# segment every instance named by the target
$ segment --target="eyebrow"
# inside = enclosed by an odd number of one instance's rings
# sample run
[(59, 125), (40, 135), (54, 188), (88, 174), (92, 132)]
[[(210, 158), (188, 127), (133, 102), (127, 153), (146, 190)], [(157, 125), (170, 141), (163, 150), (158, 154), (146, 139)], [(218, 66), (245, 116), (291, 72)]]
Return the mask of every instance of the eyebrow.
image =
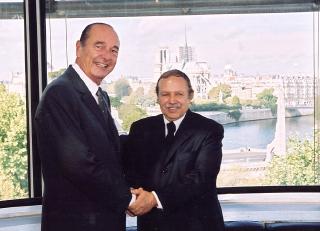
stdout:
[[(107, 43), (102, 41), (98, 41), (93, 44), (97, 45), (101, 45), (99, 44), (104, 45)], [(119, 50), (119, 46), (115, 45), (112, 47), (116, 49)]]

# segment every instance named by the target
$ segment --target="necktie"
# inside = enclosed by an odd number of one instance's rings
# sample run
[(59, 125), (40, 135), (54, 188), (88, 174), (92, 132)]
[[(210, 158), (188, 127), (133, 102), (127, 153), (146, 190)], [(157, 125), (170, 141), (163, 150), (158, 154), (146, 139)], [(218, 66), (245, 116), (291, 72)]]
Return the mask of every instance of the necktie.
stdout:
[[(113, 119), (111, 115), (110, 109), (109, 98), (107, 94), (103, 92), (101, 88), (99, 87), (97, 92), (96, 94), (98, 97), (98, 102), (99, 106), (103, 113), (105, 119), (110, 129), (112, 139), (113, 139), (117, 140), (119, 135), (115, 124)], [(115, 141), (116, 145), (118, 142), (119, 141)]]
[(98, 103), (100, 108), (106, 117), (107, 118), (108, 118), (110, 114), (109, 99), (107, 95), (104, 95), (104, 94), (101, 88), (99, 87), (97, 92), (96, 94), (98, 97)]
[(171, 123), (167, 123), (168, 134), (167, 135), (165, 139), (165, 145), (167, 150), (169, 149), (173, 142), (174, 138), (174, 133), (176, 129), (174, 122), (169, 122)]

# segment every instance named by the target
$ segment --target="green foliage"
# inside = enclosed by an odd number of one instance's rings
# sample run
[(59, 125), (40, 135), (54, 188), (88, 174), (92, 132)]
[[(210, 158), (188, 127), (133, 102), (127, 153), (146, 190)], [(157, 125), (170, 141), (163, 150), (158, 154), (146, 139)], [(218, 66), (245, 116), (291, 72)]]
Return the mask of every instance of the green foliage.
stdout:
[(132, 89), (127, 79), (123, 78), (120, 78), (120, 79), (116, 81), (114, 86), (115, 94), (115, 95), (121, 99), (121, 98), (125, 96), (129, 96), (131, 94), (132, 90)]
[(319, 164), (320, 156), (320, 149), (319, 144), (316, 139), (312, 140), (299, 140), (298, 138), (289, 139), (287, 154), (284, 156), (273, 156), (272, 160), (266, 171), (266, 184), (269, 185), (320, 185), (320, 162)]
[(118, 109), (121, 105), (122, 103), (121, 104), (121, 99), (119, 97), (115, 97), (109, 96), (111, 105), (116, 108)]
[(156, 95), (153, 91), (151, 94), (150, 90), (147, 94), (144, 94), (144, 88), (142, 87), (138, 87), (135, 91), (131, 93), (129, 97), (127, 97), (126, 102), (128, 104), (132, 104), (137, 105), (143, 108), (149, 107), (150, 106), (154, 106), (156, 102)]
[(15, 190), (12, 182), (4, 173), (0, 164), (0, 183), (1, 181), (0, 188), (0, 200), (8, 200), (13, 199), (13, 197), (15, 194)]
[(230, 106), (223, 104), (210, 103), (206, 103), (204, 104), (192, 104), (190, 107), (191, 110), (194, 111), (221, 111), (228, 112), (229, 110), (233, 110), (238, 109), (241, 107), (239, 106)]
[(131, 104), (138, 105), (139, 100), (144, 96), (144, 88), (142, 87), (138, 87), (135, 91), (131, 92), (131, 94), (127, 98), (126, 102), (127, 104)]
[(237, 96), (232, 96), (234, 97), (229, 97), (224, 100), (226, 104), (233, 106), (241, 108), (239, 107), (241, 107), (240, 98)]
[(58, 71), (49, 72), (48, 75), (48, 77), (51, 79), (57, 78), (58, 77), (64, 73), (66, 69), (65, 68), (61, 68), (63, 69), (59, 69)]
[(231, 104), (234, 106), (241, 106), (240, 102), (240, 98), (237, 96), (233, 96), (232, 99)]
[(12, 184), (14, 188), (14, 194), (10, 196), (13, 198), (23, 197), (27, 196), (28, 188), (27, 171), (28, 167), (27, 154), (27, 142), (26, 115), (25, 104), (19, 95), (10, 93), (2, 86), (0, 84), (0, 97), (1, 101), (0, 106), (0, 137), (1, 141), (0, 146), (0, 169), (5, 179), (10, 183), (7, 184)]
[(214, 87), (210, 90), (208, 94), (209, 98), (210, 99), (211, 99), (215, 102), (219, 102), (219, 97), (220, 91), (222, 94), (222, 98), (223, 100), (231, 96), (231, 94), (232, 90), (230, 85), (226, 84), (219, 84), (218, 86)]
[(270, 108), (273, 115), (275, 115), (277, 110), (277, 97), (273, 95), (274, 89), (270, 88), (262, 91), (261, 93), (257, 94), (257, 98), (260, 102), (260, 105), (266, 108)]
[(138, 120), (147, 116), (147, 114), (144, 110), (140, 108), (135, 105), (131, 104), (122, 104), (119, 109), (118, 111), (119, 117), (123, 122), (122, 124), (122, 128), (126, 131), (129, 131), (130, 127), (133, 122)]
[(237, 110), (232, 110), (228, 112), (228, 117), (230, 117), (234, 119), (235, 121), (239, 121), (240, 117), (241, 117), (241, 113), (239, 109), (235, 109)]

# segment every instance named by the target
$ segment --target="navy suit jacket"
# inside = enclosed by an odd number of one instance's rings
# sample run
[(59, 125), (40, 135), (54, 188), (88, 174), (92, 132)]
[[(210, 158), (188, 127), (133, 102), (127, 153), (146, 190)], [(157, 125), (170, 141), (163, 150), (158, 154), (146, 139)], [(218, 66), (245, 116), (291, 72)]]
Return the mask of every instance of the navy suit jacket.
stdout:
[(154, 208), (151, 212), (138, 218), (138, 230), (145, 230), (150, 231), (154, 230), (169, 231), (173, 230), (196, 231), (219, 231), (224, 230), (224, 225), (222, 211), (217, 197), (216, 184), (216, 178), (221, 166), (222, 151), (223, 126), (216, 122), (193, 112), (187, 111), (186, 115), (175, 135), (175, 140), (167, 154), (163, 149), (165, 131), (163, 115), (154, 116), (140, 120), (132, 124), (129, 135), (126, 142), (125, 152), (126, 174), (128, 180), (133, 187), (142, 187), (147, 190), (156, 192), (163, 207), (163, 210)]
[(124, 178), (119, 149), (119, 137), (112, 134), (102, 113), (94, 98), (84, 83), (72, 67), (70, 65), (65, 73), (47, 86), (43, 94), (36, 112), (35, 121), (39, 154), (42, 166), (44, 185), (42, 221), (42, 231), (57, 231), (72, 230), (76, 231), (125, 230), (125, 211), (131, 199), (131, 193)]

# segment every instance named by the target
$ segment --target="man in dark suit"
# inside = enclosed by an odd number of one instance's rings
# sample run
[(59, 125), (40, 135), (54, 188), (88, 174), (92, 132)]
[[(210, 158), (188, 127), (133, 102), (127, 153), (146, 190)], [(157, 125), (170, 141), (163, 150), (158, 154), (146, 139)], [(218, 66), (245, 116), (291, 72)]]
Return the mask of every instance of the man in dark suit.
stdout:
[[(162, 115), (142, 119), (132, 124), (127, 140), (125, 160), (126, 164), (126, 173), (128, 180), (134, 188), (139, 188), (133, 191), (139, 196), (145, 194), (149, 195), (149, 202), (142, 206), (129, 206), (130, 213), (138, 215), (138, 231), (176, 231), (180, 230), (187, 231), (219, 231), (224, 230), (224, 223), (221, 208), (217, 197), (216, 184), (216, 179), (221, 165), (222, 153), (223, 126), (212, 120), (190, 111), (189, 106), (194, 94), (190, 81), (186, 74), (178, 70), (171, 70), (161, 74), (156, 87), (156, 91)], [(173, 140), (167, 141), (172, 132)], [(167, 129), (166, 124), (170, 124), (171, 121), (175, 126), (171, 124)], [(146, 191), (141, 191), (142, 187)]]
[(39, 151), (42, 167), (44, 187), (42, 218), (41, 231), (118, 231), (125, 230), (125, 212), (133, 197), (123, 175), (123, 169), (119, 149), (119, 137), (109, 110), (101, 111), (99, 103), (104, 102), (106, 107), (110, 107), (109, 99), (105, 92), (101, 93), (99, 98), (96, 94), (103, 79), (112, 71), (116, 64), (119, 48), (119, 40), (117, 34), (110, 25), (102, 23), (95, 23), (87, 26), (82, 33), (80, 40), (76, 44), (76, 63), (68, 67), (62, 75), (47, 86), (43, 94), (36, 112), (35, 121)]

